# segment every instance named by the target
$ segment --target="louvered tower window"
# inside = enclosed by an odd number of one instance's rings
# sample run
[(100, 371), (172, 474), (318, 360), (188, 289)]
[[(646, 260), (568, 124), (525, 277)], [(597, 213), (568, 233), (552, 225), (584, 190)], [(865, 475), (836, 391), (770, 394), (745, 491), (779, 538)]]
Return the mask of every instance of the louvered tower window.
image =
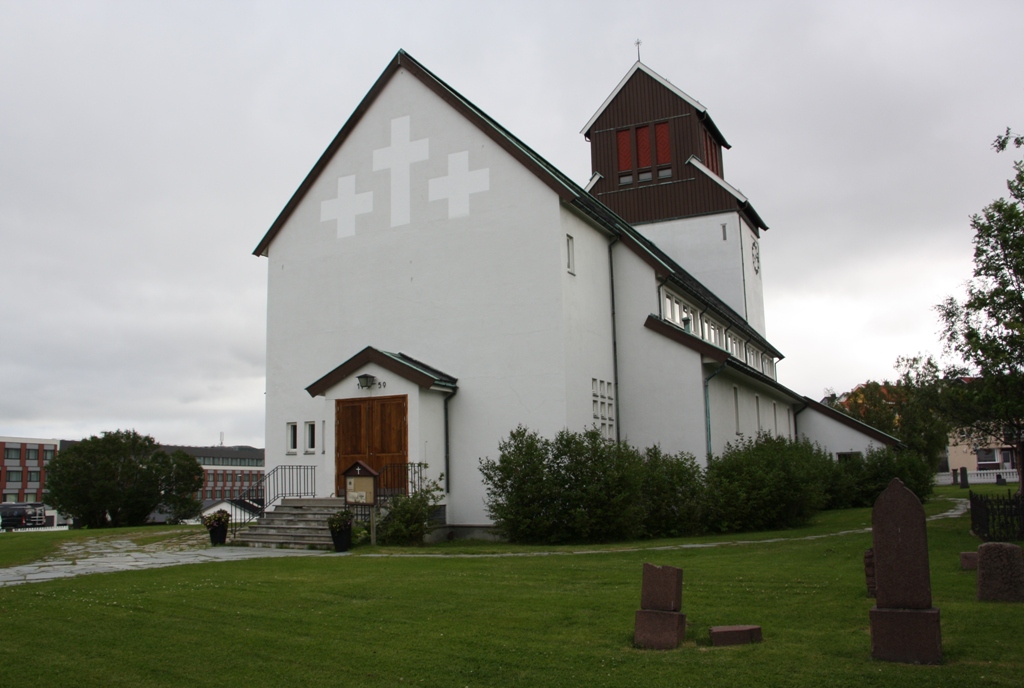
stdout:
[(672, 177), (671, 152), (668, 123), (657, 123), (617, 131), (617, 149), (619, 185), (628, 185), (637, 182), (649, 182), (655, 179), (667, 179)]

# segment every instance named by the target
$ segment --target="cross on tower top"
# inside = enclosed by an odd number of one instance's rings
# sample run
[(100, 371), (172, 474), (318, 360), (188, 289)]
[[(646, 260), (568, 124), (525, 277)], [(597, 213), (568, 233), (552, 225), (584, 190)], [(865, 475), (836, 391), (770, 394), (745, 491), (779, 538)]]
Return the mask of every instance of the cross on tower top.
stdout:
[(634, 43), (637, 49), (637, 60), (639, 63), (640, 59), (640, 48), (642, 44), (642, 40), (638, 38), (637, 38)]

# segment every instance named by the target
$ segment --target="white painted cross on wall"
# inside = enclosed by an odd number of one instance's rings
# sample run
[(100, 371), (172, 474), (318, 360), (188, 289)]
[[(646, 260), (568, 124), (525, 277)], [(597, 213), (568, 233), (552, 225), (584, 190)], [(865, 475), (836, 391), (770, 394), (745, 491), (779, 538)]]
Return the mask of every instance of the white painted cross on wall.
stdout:
[(489, 168), (469, 172), (469, 151), (448, 154), (448, 176), (429, 180), (429, 201), (448, 200), (448, 218), (468, 216), (470, 211), (469, 200), (470, 194), (481, 192), (489, 190)]
[(425, 161), (429, 158), (429, 139), (410, 141), (410, 116), (391, 119), (391, 142), (390, 147), (374, 150), (373, 155), (373, 171), (389, 169), (391, 174), (391, 223), (392, 228), (410, 223), (410, 168), (413, 163)]
[(339, 177), (337, 181), (337, 198), (321, 202), (321, 221), (337, 220), (337, 238), (343, 238), (355, 235), (355, 216), (372, 212), (373, 208), (373, 192), (355, 193), (355, 175), (350, 176)]

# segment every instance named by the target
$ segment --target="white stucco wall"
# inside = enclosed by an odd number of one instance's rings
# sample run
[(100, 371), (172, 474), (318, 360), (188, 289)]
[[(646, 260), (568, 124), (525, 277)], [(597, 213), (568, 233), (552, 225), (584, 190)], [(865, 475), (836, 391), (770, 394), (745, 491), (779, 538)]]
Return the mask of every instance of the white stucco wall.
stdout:
[[(310, 399), (304, 388), (368, 345), (387, 351), (406, 353), (459, 379), (459, 393), (450, 403), (452, 493), (447, 508), (451, 523), (487, 523), (477, 459), (497, 455), (497, 442), (520, 422), (549, 436), (566, 425), (565, 345), (563, 295), (564, 230), (558, 197), (494, 143), (411, 76), (400, 70), (377, 98), (271, 244), (268, 253), (267, 427), (267, 470), (292, 459), (285, 454), (285, 422), (326, 419), (327, 435), (333, 435), (333, 411), (320, 399)], [(393, 121), (409, 116), (410, 141), (428, 140), (429, 157), (410, 166), (408, 223), (394, 226), (389, 170), (374, 170), (374, 153), (392, 144)], [(430, 200), (430, 181), (450, 174), (451, 155), (468, 151), (468, 171), (488, 170), (487, 189), (470, 194), (467, 214), (453, 216), (447, 200)], [(354, 234), (339, 238), (339, 221), (322, 219), (323, 208), (339, 196), (339, 178), (353, 177), (355, 194), (373, 193), (372, 211), (354, 216)], [(333, 485), (333, 445), (325, 446), (323, 484)]]
[[(743, 277), (744, 299), (746, 307), (746, 319), (750, 326), (762, 336), (767, 338), (766, 329), (763, 293), (763, 262), (760, 257), (760, 240), (752, 228), (740, 219), (741, 229), (740, 233), (743, 243), (743, 260), (742, 265)], [(758, 245), (756, 256), (756, 271), (754, 244)]]
[[(573, 237), (574, 253), (574, 275), (568, 271), (567, 258), (563, 263), (562, 277), (563, 289), (563, 314), (565, 325), (565, 347), (564, 356), (566, 395), (566, 427), (577, 432), (614, 421), (614, 413), (594, 418), (592, 380), (614, 383), (610, 271), (608, 246), (611, 239), (563, 206), (561, 217), (563, 233)], [(607, 395), (602, 399), (599, 395), (598, 402), (608, 403)], [(563, 251), (567, 250), (567, 242), (563, 241)], [(616, 404), (617, 400), (613, 398), (610, 403)]]
[[(640, 225), (636, 228), (671, 257), (689, 273), (714, 293), (741, 316), (746, 317), (747, 309), (743, 279), (743, 247), (741, 243), (741, 224), (738, 212), (730, 212)], [(724, 240), (722, 224), (726, 225)]]
[(857, 430), (822, 413), (811, 407), (807, 407), (796, 415), (796, 427), (798, 434), (820, 445), (835, 457), (835, 453), (846, 452), (866, 452), (870, 449), (884, 447), (882, 443), (862, 433)]
[(658, 444), (668, 453), (688, 451), (702, 462), (706, 452), (702, 390), (701, 359), (698, 353), (646, 328), (644, 324), (649, 314), (659, 314), (659, 287), (653, 269), (625, 246), (617, 244), (614, 249), (619, 366), (619, 397), (622, 440), (640, 448)]
[[(723, 451), (727, 443), (756, 437), (759, 431), (793, 438), (792, 421), (793, 401), (773, 388), (741, 374), (732, 369), (724, 369), (709, 381), (709, 395), (711, 415), (712, 452), (717, 455)], [(711, 375), (718, 368), (717, 363), (704, 366), (706, 374)], [(757, 414), (760, 409), (760, 422)], [(739, 414), (737, 423), (737, 406)]]

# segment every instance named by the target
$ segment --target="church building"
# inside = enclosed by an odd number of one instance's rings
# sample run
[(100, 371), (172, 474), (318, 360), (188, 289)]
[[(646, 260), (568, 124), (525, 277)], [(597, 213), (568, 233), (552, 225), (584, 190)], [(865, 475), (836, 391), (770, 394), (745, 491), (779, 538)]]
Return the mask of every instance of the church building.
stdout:
[(253, 252), (268, 261), (266, 471), (288, 464), (315, 466), (317, 497), (341, 496), (345, 487), (340, 474), (356, 460), (404, 481), (409, 465), (428, 464), (422, 471), (445, 488), (446, 520), (453, 531), (489, 525), (478, 459), (498, 456), (498, 443), (520, 424), (551, 438), (560, 430), (597, 428), (606, 437), (642, 448), (658, 443), (665, 452), (689, 451), (701, 461), (733, 441), (765, 432), (790, 437), (805, 436), (837, 455), (895, 443), (894, 439), (792, 391), (777, 381), (776, 368), (782, 354), (767, 340), (759, 246), (769, 229), (746, 196), (724, 179), (723, 151), (730, 146), (702, 104), (638, 60), (581, 130), (591, 148), (593, 175), (585, 187), (576, 183), (404, 51), (398, 52), (324, 152)]

